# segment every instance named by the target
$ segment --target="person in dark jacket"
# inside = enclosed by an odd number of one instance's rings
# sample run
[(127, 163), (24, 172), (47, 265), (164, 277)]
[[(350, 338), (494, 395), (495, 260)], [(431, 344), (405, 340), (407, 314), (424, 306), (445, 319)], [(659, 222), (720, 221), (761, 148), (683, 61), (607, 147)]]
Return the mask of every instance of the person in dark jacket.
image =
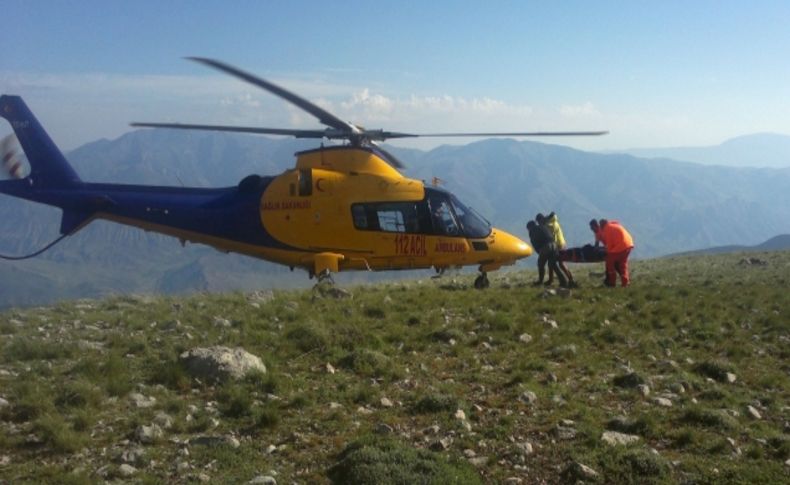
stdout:
[(531, 244), (539, 256), (537, 261), (538, 269), (538, 280), (533, 284), (538, 285), (543, 284), (543, 280), (545, 275), (545, 267), (548, 262), (550, 270), (553, 270), (559, 278), (561, 287), (567, 287), (567, 282), (565, 276), (558, 267), (558, 259), (559, 255), (554, 236), (550, 228), (542, 224), (538, 224), (534, 221), (528, 221), (527, 226)]
[[(558, 253), (558, 267), (566, 277), (569, 287), (578, 287), (574, 281), (573, 275), (563, 260), (559, 255), (566, 249), (566, 242), (556, 214), (553, 210), (547, 217), (541, 213), (537, 214), (535, 220), (538, 224), (547, 226), (552, 232)], [(551, 268), (549, 268), (547, 286), (552, 285), (554, 272)]]

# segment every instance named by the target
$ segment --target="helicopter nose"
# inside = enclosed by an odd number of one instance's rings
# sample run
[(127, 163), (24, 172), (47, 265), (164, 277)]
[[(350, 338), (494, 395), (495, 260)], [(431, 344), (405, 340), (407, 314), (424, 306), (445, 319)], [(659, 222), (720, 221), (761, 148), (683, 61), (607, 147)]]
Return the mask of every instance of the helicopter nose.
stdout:
[(518, 238), (502, 230), (494, 229), (495, 251), (503, 256), (515, 259), (520, 259), (528, 257), (533, 254), (533, 250), (530, 245)]

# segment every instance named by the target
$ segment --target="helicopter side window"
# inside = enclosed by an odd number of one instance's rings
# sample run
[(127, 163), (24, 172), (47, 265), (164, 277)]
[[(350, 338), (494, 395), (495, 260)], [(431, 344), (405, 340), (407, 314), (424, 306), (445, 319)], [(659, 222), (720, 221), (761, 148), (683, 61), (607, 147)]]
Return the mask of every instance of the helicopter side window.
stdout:
[(358, 204), (353, 204), (352, 207), (352, 215), (355, 228), (360, 229), (369, 229), (368, 218), (367, 212), (365, 206)]
[(353, 204), (351, 208), (352, 216), (355, 228), (362, 230), (378, 230), (388, 232), (417, 233), (425, 233), (430, 231), (430, 220), (426, 216), (426, 208), (417, 202), (399, 202), (392, 203)]
[(406, 232), (405, 222), (402, 212), (395, 210), (378, 210), (377, 214), (380, 230), (388, 232)]
[(298, 187), (300, 196), (308, 196), (312, 195), (312, 169), (300, 169), (299, 172), (299, 182)]

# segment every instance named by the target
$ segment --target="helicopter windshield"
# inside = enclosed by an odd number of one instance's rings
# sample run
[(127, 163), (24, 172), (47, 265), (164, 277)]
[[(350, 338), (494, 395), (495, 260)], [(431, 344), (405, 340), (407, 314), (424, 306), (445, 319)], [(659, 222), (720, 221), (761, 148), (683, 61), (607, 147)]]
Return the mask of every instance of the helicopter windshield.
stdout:
[(454, 236), (462, 236), (470, 238), (486, 238), (491, 232), (491, 224), (472, 209), (460, 202), (455, 196), (444, 191), (433, 189), (427, 189), (427, 198), (432, 216), (435, 231), (440, 234)]
[(459, 201), (454, 195), (449, 195), (458, 220), (462, 227), (465, 236), (471, 238), (483, 238), (488, 236), (491, 232), (491, 224), (473, 209), (466, 206)]

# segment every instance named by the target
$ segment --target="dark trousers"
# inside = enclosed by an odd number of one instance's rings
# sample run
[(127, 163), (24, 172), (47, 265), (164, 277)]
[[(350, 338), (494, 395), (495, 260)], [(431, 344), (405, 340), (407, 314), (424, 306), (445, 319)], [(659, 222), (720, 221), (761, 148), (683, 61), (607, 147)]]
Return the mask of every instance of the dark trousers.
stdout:
[(542, 247), (539, 252), (538, 263), (538, 281), (543, 282), (546, 264), (548, 264), (550, 270), (557, 274), (561, 286), (567, 286), (567, 281), (565, 276), (558, 266), (559, 252), (555, 243), (549, 243)]

